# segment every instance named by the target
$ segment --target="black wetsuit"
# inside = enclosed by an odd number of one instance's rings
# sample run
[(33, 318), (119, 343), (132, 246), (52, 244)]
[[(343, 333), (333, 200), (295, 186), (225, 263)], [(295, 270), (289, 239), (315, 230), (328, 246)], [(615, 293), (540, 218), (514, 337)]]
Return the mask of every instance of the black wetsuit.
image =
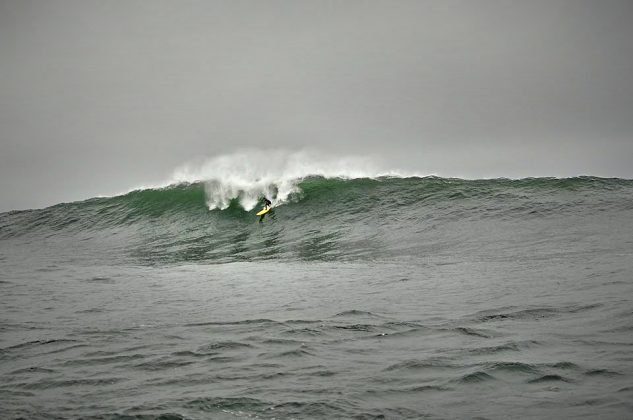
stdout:
[[(265, 197), (263, 198), (264, 202), (264, 208), (269, 208), (272, 203), (272, 202)], [(261, 224), (263, 220), (266, 215), (267, 214), (262, 214), (260, 217), (259, 223), (260, 222)]]

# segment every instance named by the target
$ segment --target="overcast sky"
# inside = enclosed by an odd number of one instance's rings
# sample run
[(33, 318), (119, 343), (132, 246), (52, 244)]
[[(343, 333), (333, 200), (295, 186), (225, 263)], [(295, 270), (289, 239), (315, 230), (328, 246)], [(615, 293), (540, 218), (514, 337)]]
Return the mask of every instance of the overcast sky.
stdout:
[(380, 155), (394, 169), (466, 178), (591, 175), (633, 178), (633, 0), (579, 0), (291, 1), (184, 1), (0, 0), (0, 211), (41, 206), (116, 192), (167, 178), (176, 167), (191, 160), (221, 155), (245, 147), (300, 149), (308, 146), (336, 154)]

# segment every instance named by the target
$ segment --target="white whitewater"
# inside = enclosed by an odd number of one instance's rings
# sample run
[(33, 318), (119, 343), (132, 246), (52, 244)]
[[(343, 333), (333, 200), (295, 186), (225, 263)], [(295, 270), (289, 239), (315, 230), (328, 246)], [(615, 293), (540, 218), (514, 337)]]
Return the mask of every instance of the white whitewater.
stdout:
[(373, 178), (381, 176), (410, 176), (397, 171), (385, 169), (376, 158), (357, 156), (333, 156), (314, 151), (256, 150), (251, 149), (210, 158), (199, 162), (186, 164), (178, 168), (173, 174), (168, 184), (204, 182), (207, 199), (208, 209), (226, 209), (233, 199), (238, 199), (241, 206), (247, 210), (253, 209), (263, 195), (271, 199), (274, 206), (286, 202), (291, 194), (299, 192), (297, 184), (307, 176), (318, 176), (349, 179), (358, 178)]

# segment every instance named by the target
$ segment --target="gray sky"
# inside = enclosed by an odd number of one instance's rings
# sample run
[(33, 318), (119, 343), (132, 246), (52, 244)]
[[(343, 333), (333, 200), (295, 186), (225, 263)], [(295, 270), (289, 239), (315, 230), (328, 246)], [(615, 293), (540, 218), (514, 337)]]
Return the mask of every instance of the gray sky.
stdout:
[(176, 167), (191, 160), (221, 155), (245, 147), (300, 149), (311, 146), (335, 154), (380, 155), (392, 168), (444, 176), (477, 177), (571, 176), (581, 174), (633, 178), (633, 0), (584, 0), (289, 1), (184, 1), (0, 0), (0, 210), (35, 207), (116, 192), (167, 178)]

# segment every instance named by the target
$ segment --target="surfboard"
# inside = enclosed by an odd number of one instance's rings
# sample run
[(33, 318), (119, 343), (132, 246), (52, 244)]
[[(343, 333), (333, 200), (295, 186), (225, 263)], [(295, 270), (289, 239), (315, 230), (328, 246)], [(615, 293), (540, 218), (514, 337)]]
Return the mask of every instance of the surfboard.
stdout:
[(257, 213), (256, 212), (256, 216), (260, 216), (266, 214), (270, 209), (270, 207), (266, 208), (264, 208)]

